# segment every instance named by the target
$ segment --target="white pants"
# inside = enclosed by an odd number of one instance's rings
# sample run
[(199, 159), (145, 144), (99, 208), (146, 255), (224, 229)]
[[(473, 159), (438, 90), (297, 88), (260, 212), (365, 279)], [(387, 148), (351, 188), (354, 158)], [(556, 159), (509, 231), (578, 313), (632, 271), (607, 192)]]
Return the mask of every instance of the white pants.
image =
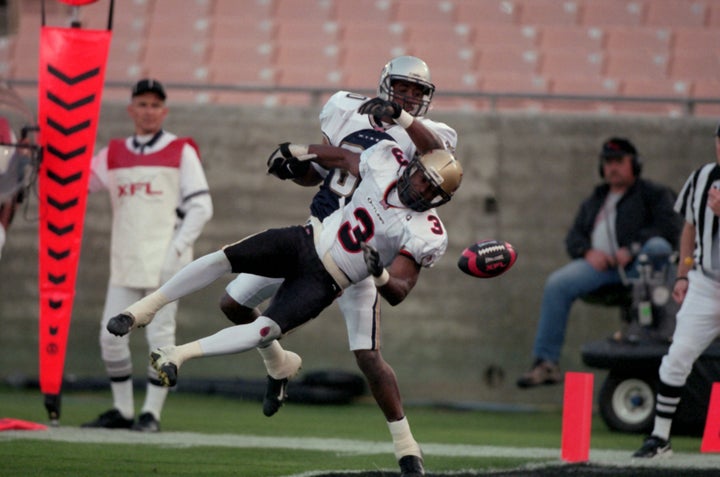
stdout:
[(689, 287), (685, 298), (680, 309), (677, 314), (676, 326), (673, 336), (673, 340), (666, 356), (663, 357), (659, 372), (660, 378), (664, 383), (674, 386), (684, 386), (695, 362), (705, 350), (720, 334), (720, 282), (705, 277), (700, 271), (689, 271)]
[[(368, 278), (345, 289), (343, 294), (336, 300), (345, 319), (350, 350), (380, 349), (380, 315), (379, 296), (372, 280), (369, 276)], [(226, 292), (238, 303), (250, 308), (255, 308), (263, 302), (273, 296), (283, 279), (269, 278), (250, 274), (242, 273), (226, 286)]]
[[(123, 337), (114, 336), (107, 331), (106, 326), (110, 319), (123, 311), (128, 307), (154, 290), (149, 289), (124, 287), (108, 284), (99, 337), (102, 358), (104, 362), (107, 374), (111, 378), (128, 376), (132, 374), (132, 362), (129, 341), (132, 334), (144, 331), (149, 350), (164, 346), (175, 345), (176, 318), (178, 302), (174, 301), (161, 308), (149, 325)], [(173, 276), (177, 271), (192, 260), (192, 249), (186, 249), (180, 258), (169, 250), (160, 276), (163, 283)], [(147, 376), (152, 379), (157, 379), (157, 373), (148, 363)]]

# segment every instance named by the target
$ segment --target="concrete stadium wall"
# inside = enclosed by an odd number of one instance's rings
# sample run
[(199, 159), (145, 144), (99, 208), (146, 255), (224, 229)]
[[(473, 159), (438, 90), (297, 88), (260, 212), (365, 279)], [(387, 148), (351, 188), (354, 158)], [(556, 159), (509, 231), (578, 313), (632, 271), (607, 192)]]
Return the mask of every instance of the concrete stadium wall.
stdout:
[[(463, 184), (455, 199), (439, 210), (451, 237), (448, 253), (437, 267), (424, 271), (414, 292), (400, 307), (383, 306), (383, 355), (395, 367), (406, 401), (478, 401), (541, 405), (561, 404), (562, 386), (521, 392), (514, 381), (530, 365), (532, 344), (544, 280), (548, 273), (567, 261), (562, 241), (581, 200), (598, 181), (597, 154), (603, 139), (614, 134), (632, 138), (644, 159), (644, 175), (679, 189), (692, 169), (714, 160), (713, 120), (692, 118), (610, 117), (600, 116), (456, 113), (432, 115), (456, 128), (460, 137), (458, 155), (465, 168)], [(304, 222), (313, 191), (265, 175), (265, 160), (276, 144), (283, 141), (310, 142), (319, 140), (316, 109), (269, 109), (172, 105), (166, 128), (180, 135), (192, 135), (200, 145), (215, 205), (215, 214), (195, 248), (198, 256), (265, 228)], [(0, 377), (37, 376), (37, 197), (33, 197), (12, 226), (0, 265)], [(109, 200), (101, 193), (89, 199), (66, 367), (67, 378), (104, 375), (97, 338), (108, 273)], [(285, 346), (302, 354), (305, 370), (336, 369), (356, 371), (341, 316), (335, 304), (321, 316), (284, 339)], [(562, 362), (563, 370), (595, 371), (598, 390), (604, 372), (587, 369), (581, 362), (580, 347), (584, 342), (608, 336), (620, 326), (618, 310), (577, 303), (572, 310)], [(462, 248), (482, 238), (504, 239), (515, 245), (520, 256), (514, 268), (497, 279), (482, 280), (463, 275), (455, 265)], [(220, 281), (180, 302), (178, 341), (183, 342), (210, 334), (227, 325), (216, 305), (227, 281)], [(180, 377), (208, 377), (262, 377), (264, 373), (255, 351), (245, 355), (199, 359), (185, 364)], [(105, 104), (102, 110), (97, 145), (105, 145), (110, 137), (125, 136), (132, 131), (123, 105)], [(141, 376), (147, 363), (147, 347), (140, 331), (132, 338), (136, 376)]]

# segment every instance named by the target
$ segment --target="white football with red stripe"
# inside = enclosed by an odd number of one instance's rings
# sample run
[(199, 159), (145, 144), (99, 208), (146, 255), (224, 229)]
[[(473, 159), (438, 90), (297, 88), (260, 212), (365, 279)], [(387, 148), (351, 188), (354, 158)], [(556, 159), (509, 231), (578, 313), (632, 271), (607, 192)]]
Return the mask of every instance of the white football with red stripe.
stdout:
[(465, 273), (472, 276), (480, 278), (492, 278), (501, 275), (512, 267), (517, 258), (517, 253), (514, 247), (507, 242), (495, 240), (482, 240), (464, 249), (458, 261), (458, 267)]

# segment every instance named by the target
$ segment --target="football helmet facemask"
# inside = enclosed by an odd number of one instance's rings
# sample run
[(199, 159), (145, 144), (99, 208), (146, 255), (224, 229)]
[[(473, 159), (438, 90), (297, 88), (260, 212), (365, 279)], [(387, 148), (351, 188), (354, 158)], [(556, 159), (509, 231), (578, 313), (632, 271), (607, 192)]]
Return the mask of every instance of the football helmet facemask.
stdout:
[[(394, 102), (404, 107), (408, 105), (414, 105), (413, 109), (407, 111), (414, 116), (425, 116), (430, 106), (435, 89), (435, 85), (431, 81), (429, 68), (423, 60), (412, 56), (401, 56), (393, 59), (386, 64), (381, 73), (378, 88), (378, 97), (388, 101)], [(403, 81), (420, 86), (423, 92), (422, 99), (406, 95), (396, 94), (393, 89), (394, 81)]]
[[(412, 159), (398, 181), (398, 191), (401, 202), (406, 206), (415, 211), (422, 212), (441, 205), (449, 201), (460, 185), (462, 178), (462, 167), (448, 150), (438, 149)], [(428, 198), (428, 194), (413, 188), (411, 177), (420, 170), (425, 179), (430, 185), (432, 196)]]

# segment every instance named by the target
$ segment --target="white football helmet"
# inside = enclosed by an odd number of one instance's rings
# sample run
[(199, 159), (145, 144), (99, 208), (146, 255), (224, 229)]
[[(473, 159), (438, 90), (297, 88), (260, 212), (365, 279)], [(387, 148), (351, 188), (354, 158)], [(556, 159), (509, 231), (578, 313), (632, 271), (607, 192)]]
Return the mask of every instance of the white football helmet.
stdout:
[[(398, 191), (401, 202), (406, 206), (418, 212), (422, 212), (441, 205), (451, 200), (453, 195), (460, 185), (463, 173), (461, 165), (448, 150), (437, 149), (420, 156), (415, 156), (403, 172), (398, 182)], [(424, 193), (413, 188), (411, 177), (418, 171), (422, 171), (426, 181), (431, 184), (433, 195), (429, 199)]]
[[(378, 97), (388, 101), (393, 101), (401, 105), (417, 103), (415, 110), (408, 112), (414, 116), (424, 116), (427, 112), (430, 106), (435, 89), (434, 85), (431, 81), (430, 71), (426, 63), (422, 60), (413, 56), (401, 56), (393, 59), (386, 64), (381, 73), (378, 88)], [(392, 86), (394, 82), (400, 80), (419, 85), (423, 90), (423, 97), (421, 101), (412, 97), (396, 95), (393, 90)]]

